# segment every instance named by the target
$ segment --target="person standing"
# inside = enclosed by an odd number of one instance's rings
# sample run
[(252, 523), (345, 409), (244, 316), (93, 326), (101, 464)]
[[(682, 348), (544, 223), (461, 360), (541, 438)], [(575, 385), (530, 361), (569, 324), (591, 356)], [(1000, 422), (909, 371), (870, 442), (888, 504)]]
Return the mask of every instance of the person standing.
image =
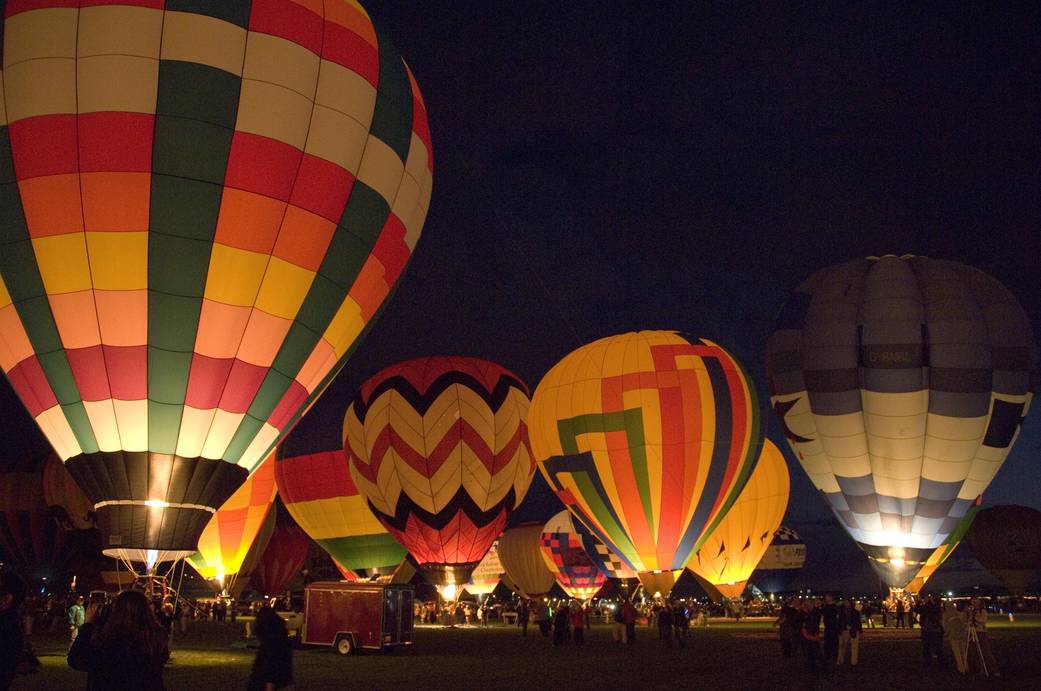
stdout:
[(20, 618), (20, 610), (24, 602), (27, 588), (24, 580), (14, 572), (0, 571), (0, 691), (8, 690), (17, 671), (18, 664), (24, 645), (24, 636)]
[(882, 620), (882, 628), (884, 629), (888, 628), (889, 601), (882, 600), (879, 607), (881, 612)]
[(576, 646), (584, 644), (584, 633), (586, 626), (586, 619), (588, 612), (580, 603), (573, 603), (570, 608), (571, 624), (573, 635), (573, 639)]
[(622, 606), (622, 616), (625, 627), (625, 639), (628, 644), (635, 644), (635, 627), (637, 615), (637, 611), (635, 607), (630, 601), (626, 600)]
[(905, 623), (905, 608), (903, 598), (898, 598), (895, 605), (896, 621), (896, 628), (903, 628)]
[(156, 620), (153, 610), (144, 594), (134, 589), (119, 594), (108, 611), (101, 617), (102, 607), (92, 601), (85, 614), (85, 621), (68, 654), (68, 665), (74, 669), (87, 672), (87, 691), (137, 691), (144, 689), (160, 691), (164, 690), (163, 669), (169, 657), (167, 634)]
[(530, 611), (527, 600), (522, 600), (518, 611), (517, 622), (522, 630), (522, 636), (527, 636), (527, 632), (530, 619)]
[(827, 666), (834, 665), (837, 657), (838, 647), (839, 629), (838, 625), (839, 609), (832, 594), (828, 593), (824, 597), (824, 604), (821, 610), (821, 618), (823, 625), (823, 658)]
[(84, 598), (79, 595), (68, 609), (67, 614), (67, 618), (70, 634), (70, 648), (76, 639), (82, 626), (85, 622)]
[(612, 613), (613, 625), (613, 640), (617, 643), (626, 643), (626, 629), (623, 617), (623, 605), (615, 605)]
[(292, 651), (285, 622), (274, 610), (268, 607), (264, 607), (258, 612), (255, 624), (256, 633), (260, 644), (247, 683), (247, 691), (274, 691), (289, 685), (293, 682), (292, 667)]
[(804, 659), (808, 671), (814, 672), (823, 667), (823, 663), (821, 651), (821, 637), (820, 633), (821, 613), (820, 600), (803, 602), (803, 611), (804, 615), (802, 620), (801, 635)]
[[(978, 644), (978, 648), (975, 653), (977, 660), (982, 656), (982, 662), (985, 666), (987, 675), (994, 677), (1001, 677), (996, 658), (993, 654), (986, 628), (988, 615), (982, 600), (973, 597), (968, 616), (969, 628), (974, 631)], [(973, 650), (975, 646), (969, 644), (966, 659), (967, 664), (973, 657)]]
[(779, 615), (773, 624), (778, 627), (782, 654), (785, 659), (792, 659), (793, 646), (797, 641), (796, 636), (798, 629), (796, 611), (790, 599), (785, 601), (780, 610)]
[(562, 604), (555, 612), (552, 620), (553, 624), (553, 645), (557, 646), (566, 644), (568, 640), (570, 617), (570, 612), (567, 604)]
[(548, 606), (544, 599), (539, 599), (535, 605), (534, 619), (543, 637), (549, 637), (550, 633), (550, 615)]
[(957, 671), (964, 676), (966, 672), (966, 649), (968, 636), (964, 600), (957, 603), (945, 602), (943, 610), (943, 634), (951, 651)]
[(918, 615), (920, 624), (923, 656), (926, 667), (931, 664), (933, 657), (935, 657), (940, 667), (945, 667), (946, 663), (943, 648), (943, 633), (942, 613), (939, 606), (930, 594), (916, 606), (914, 613)]
[(689, 619), (686, 609), (682, 603), (675, 603), (672, 610), (673, 627), (678, 646), (683, 647), (689, 628)]
[(656, 614), (656, 619), (660, 641), (664, 641), (666, 647), (671, 647), (673, 635), (673, 624), (671, 608), (670, 608), (667, 602), (659, 608)]
[(850, 665), (853, 667), (857, 666), (859, 659), (859, 642), (862, 630), (861, 612), (854, 607), (847, 599), (842, 603), (839, 613), (839, 642), (837, 656), (837, 666), (843, 666), (848, 649), (850, 656)]

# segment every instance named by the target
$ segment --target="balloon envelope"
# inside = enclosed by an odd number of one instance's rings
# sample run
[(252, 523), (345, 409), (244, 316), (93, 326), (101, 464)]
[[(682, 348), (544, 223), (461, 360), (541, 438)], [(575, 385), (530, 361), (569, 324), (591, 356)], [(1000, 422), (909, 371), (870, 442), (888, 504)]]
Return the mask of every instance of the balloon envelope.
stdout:
[(970, 528), (978, 509), (978, 505), (970, 508), (958, 526), (939, 547), (937, 547), (918, 571), (904, 590), (913, 594), (918, 594), (936, 571), (956, 549)]
[(273, 509), (277, 513), (273, 532), (251, 575), (251, 586), (263, 595), (275, 596), (283, 592), (291, 579), (298, 575), (305, 562), (310, 541), (306, 534), (295, 524), (283, 507), (277, 503)]
[(4, 461), (0, 478), (0, 553), (3, 561), (28, 578), (52, 577), (65, 566), (72, 554), (73, 545), (47, 505), (44, 495), (43, 470), (47, 458), (18, 458)]
[(344, 421), (345, 448), (355, 484), (385, 528), (404, 546), (433, 583), (463, 585), (504, 527), (509, 516), (524, 497), (534, 471), (526, 424), (529, 401), (526, 386), (514, 375), (495, 363), (464, 357), (430, 357), (404, 362), (381, 371), (363, 384)]
[(541, 540), (544, 524), (536, 523), (516, 526), (504, 532), (498, 543), (499, 556), (504, 569), (503, 582), (514, 591), (528, 598), (543, 597), (549, 593), (555, 582), (554, 574), (549, 570), (542, 555)]
[[(569, 354), (547, 373), (535, 391), (530, 415), (532, 446), (546, 480), (573, 515), (633, 570), (643, 573), (663, 572), (677, 575), (730, 508), (746, 482), (763, 443), (755, 389), (737, 361), (721, 347), (707, 340), (688, 339), (672, 331), (644, 331), (601, 339)], [(654, 588), (667, 595), (666, 579), (655, 578)]]
[(1029, 587), (1041, 566), (1041, 512), (1030, 507), (1015, 505), (1000, 505), (979, 510), (966, 535), (966, 539), (980, 563), (999, 579), (1014, 596), (1022, 595)]
[(903, 587), (957, 526), (1006, 459), (1030, 402), (1030, 373), (1036, 369), (1036, 355), (1031, 326), (1016, 299), (994, 278), (960, 263), (926, 258), (889, 256), (852, 261), (822, 269), (802, 284), (787, 304), (768, 343), (767, 366), (772, 403), (791, 446), (811, 481), (824, 495), (843, 526), (867, 554), (879, 575), (892, 587)]
[(806, 562), (806, 545), (800, 536), (790, 528), (781, 526), (775, 533), (771, 542), (752, 577), (753, 582), (763, 591), (771, 593), (787, 592), (791, 590), (795, 578)]
[(749, 578), (770, 546), (787, 509), (789, 494), (789, 477), (786, 463), (780, 450), (769, 440), (765, 440), (762, 453), (745, 487), (734, 504), (688, 565), (691, 570), (712, 585), (726, 598), (740, 598)]
[(557, 583), (569, 597), (581, 600), (588, 600), (595, 596), (607, 581), (607, 576), (585, 551), (581, 537), (576, 530), (569, 512), (565, 510), (552, 517), (544, 526), (540, 539), (541, 552), (547, 567), (553, 574)]
[(406, 557), (406, 550), (390, 535), (370, 509), (366, 498), (359, 493), (350, 473), (349, 463), (344, 450), (338, 450), (276, 459), (275, 472), (280, 497), (296, 523), (330, 555), (339, 567), (367, 574), (393, 570)]
[(331, 381), (391, 291), (416, 246), (431, 194), (432, 160), (425, 108), (414, 78), (395, 50), (356, 3), (319, 3), (230, 1), (185, 4), (7, 3), (4, 21), (0, 171), (3, 185), (0, 273), (0, 368), (94, 506), (107, 553), (151, 561), (191, 554), (204, 525)]
[(499, 584), (504, 571), (498, 552), (498, 542), (495, 542), (472, 573), (470, 579), (466, 584), (464, 589), (471, 595), (486, 595), (492, 593)]

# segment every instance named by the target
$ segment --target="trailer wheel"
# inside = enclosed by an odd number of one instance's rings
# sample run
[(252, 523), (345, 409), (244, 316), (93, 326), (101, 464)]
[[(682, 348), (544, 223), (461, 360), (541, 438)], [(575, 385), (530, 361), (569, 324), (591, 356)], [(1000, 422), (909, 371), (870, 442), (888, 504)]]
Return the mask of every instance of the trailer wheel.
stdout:
[(347, 634), (340, 634), (337, 638), (334, 644), (334, 648), (338, 654), (345, 656), (351, 654), (354, 649), (354, 644), (351, 636)]

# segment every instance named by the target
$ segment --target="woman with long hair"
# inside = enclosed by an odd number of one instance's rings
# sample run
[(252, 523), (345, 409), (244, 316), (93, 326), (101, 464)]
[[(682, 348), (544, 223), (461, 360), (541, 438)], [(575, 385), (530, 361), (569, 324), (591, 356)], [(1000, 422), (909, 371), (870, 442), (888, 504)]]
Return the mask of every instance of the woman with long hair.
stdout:
[(163, 668), (169, 657), (167, 634), (157, 621), (147, 598), (140, 591), (124, 591), (117, 596), (111, 607), (106, 610), (100, 605), (92, 601), (86, 612), (85, 622), (68, 654), (68, 662), (71, 667), (88, 673), (87, 691), (115, 691), (149, 689), (163, 690)]
[(247, 684), (247, 691), (274, 691), (292, 684), (292, 651), (285, 622), (271, 607), (265, 606), (258, 611), (254, 624), (254, 629), (260, 644)]

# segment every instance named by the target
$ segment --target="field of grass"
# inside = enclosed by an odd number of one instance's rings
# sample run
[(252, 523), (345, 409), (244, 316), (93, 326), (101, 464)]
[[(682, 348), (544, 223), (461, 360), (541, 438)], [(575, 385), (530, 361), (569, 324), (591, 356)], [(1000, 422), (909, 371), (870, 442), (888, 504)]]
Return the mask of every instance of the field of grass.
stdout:
[[(918, 630), (866, 630), (860, 648), (860, 666), (812, 675), (785, 661), (768, 621), (714, 622), (707, 628), (692, 629), (683, 649), (665, 648), (657, 639), (657, 631), (638, 627), (636, 644), (627, 647), (612, 642), (609, 627), (596, 624), (588, 633), (585, 647), (554, 647), (533, 628), (525, 639), (516, 627), (417, 628), (414, 648), (390, 654), (362, 654), (343, 658), (326, 649), (301, 649), (293, 656), (297, 691), (350, 688), (509, 688), (631, 688), (648, 689), (702, 686), (710, 689), (845, 688), (912, 689), (1041, 688), (1041, 617), (1021, 617), (1014, 624), (992, 617), (990, 635), (1002, 674), (1001, 680), (959, 676), (955, 672), (923, 667)], [(243, 688), (255, 652), (236, 646), (243, 625), (206, 623), (196, 623), (185, 635), (177, 634), (165, 679), (168, 690), (205, 691)], [(44, 666), (40, 672), (17, 679), (11, 689), (22, 690), (76, 689), (85, 687), (86, 675), (67, 668), (62, 638), (38, 635), (32, 640)]]

